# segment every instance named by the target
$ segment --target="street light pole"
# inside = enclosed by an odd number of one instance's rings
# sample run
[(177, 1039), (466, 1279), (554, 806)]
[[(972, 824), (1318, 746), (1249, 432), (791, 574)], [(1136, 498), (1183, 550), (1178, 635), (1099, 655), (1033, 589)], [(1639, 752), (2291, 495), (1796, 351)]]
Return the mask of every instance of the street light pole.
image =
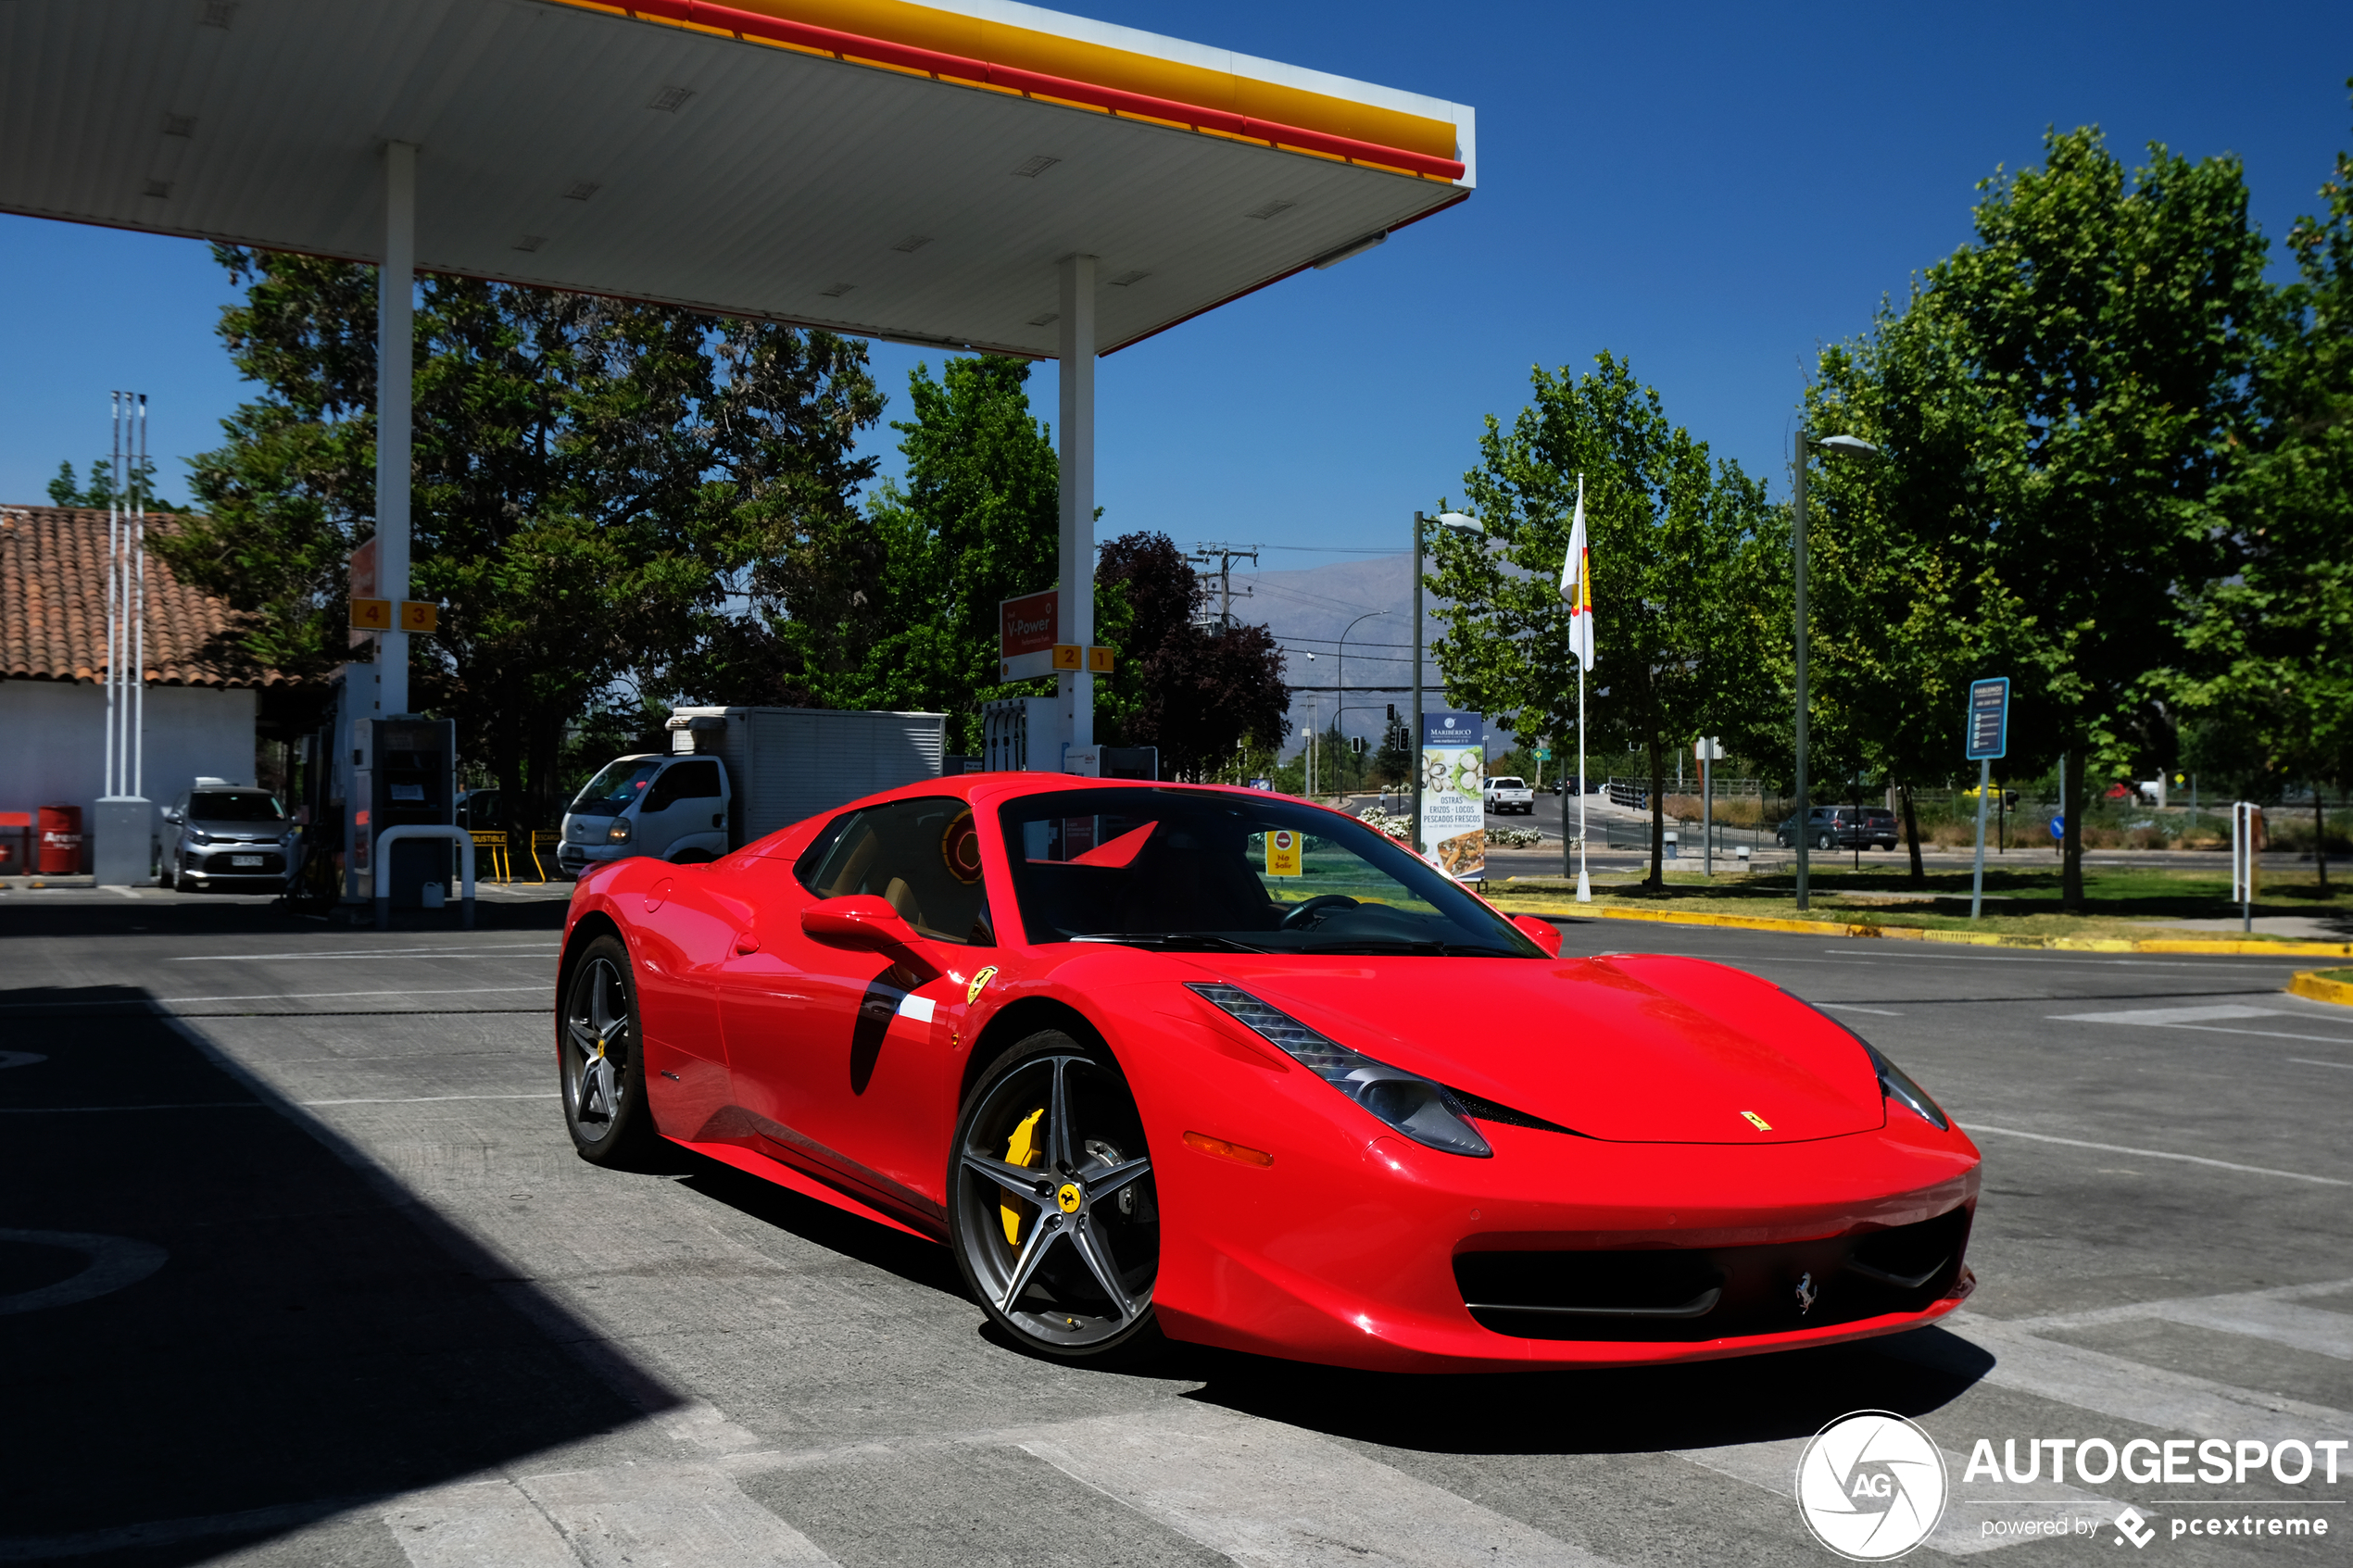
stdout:
[(1795, 906), (1801, 914), (1809, 909), (1808, 863), (1810, 818), (1807, 764), (1809, 695), (1808, 687), (1807, 534), (1806, 483), (1808, 452), (1807, 432), (1801, 426), (1796, 433), (1793, 499), (1793, 554), (1794, 583), (1794, 780), (1795, 804), (1793, 836), (1796, 851), (1794, 876)]
[(1407, 745), (1413, 767), (1408, 782), (1412, 803), (1411, 848), (1416, 855), (1423, 854), (1423, 821), (1421, 778), (1421, 758), (1423, 740), (1423, 669), (1422, 665), (1423, 609), (1422, 591), (1425, 514), (1417, 509), (1413, 518), (1412, 589), (1414, 627), (1412, 639), (1413, 678), (1412, 727)]

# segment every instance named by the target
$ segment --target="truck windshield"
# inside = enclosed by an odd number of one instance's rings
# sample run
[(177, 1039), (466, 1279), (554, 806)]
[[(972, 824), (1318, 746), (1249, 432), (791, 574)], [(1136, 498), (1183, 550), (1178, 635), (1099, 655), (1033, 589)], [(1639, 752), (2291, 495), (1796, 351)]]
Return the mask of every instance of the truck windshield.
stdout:
[(568, 809), (575, 815), (617, 816), (638, 799), (662, 765), (659, 758), (623, 758), (610, 763), (592, 779), (573, 801)]
[(1024, 928), (1030, 942), (1096, 941), (1155, 947), (1315, 954), (1377, 953), (1541, 958), (1542, 951), (1499, 914), (1381, 834), (1353, 821), (1271, 796), (1173, 788), (1139, 788), (1030, 795), (1002, 806), (1000, 822)]

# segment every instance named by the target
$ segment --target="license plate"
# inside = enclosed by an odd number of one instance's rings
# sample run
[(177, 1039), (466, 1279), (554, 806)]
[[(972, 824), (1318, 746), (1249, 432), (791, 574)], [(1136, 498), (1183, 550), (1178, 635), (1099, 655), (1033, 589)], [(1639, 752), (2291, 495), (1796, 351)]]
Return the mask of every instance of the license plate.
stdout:
[(257, 855), (239, 855), (230, 857), (230, 864), (233, 867), (249, 867), (259, 868), (263, 863), (263, 857)]

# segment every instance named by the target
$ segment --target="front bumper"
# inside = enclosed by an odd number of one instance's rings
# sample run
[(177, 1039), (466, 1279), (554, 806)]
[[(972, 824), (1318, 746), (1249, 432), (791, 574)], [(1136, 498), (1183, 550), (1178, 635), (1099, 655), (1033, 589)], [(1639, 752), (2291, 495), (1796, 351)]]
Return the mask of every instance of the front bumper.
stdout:
[[(1979, 1155), (1968, 1140), (1894, 1110), (1885, 1129), (1808, 1142), (1755, 1146), (1619, 1143), (1484, 1123), (1495, 1158), (1476, 1160), (1430, 1150), (1394, 1135), (1301, 1073), (1271, 1075), (1230, 1052), (1124, 1048), (1114, 1039), (1151, 1131), (1164, 1227), (1155, 1311), (1171, 1337), (1279, 1357), (1390, 1372), (1517, 1370), (1703, 1361), (1898, 1333), (1949, 1314), (1975, 1286), (1962, 1253), (1979, 1185)], [(1492, 1282), (1461, 1261), (1516, 1253), (1590, 1261), (1611, 1254), (1687, 1254), (1703, 1267), (1726, 1259), (1722, 1319), (1597, 1318), (1586, 1339), (1560, 1315), (1472, 1311)], [(1866, 1236), (1939, 1222), (1958, 1235), (1949, 1258), (1911, 1291), (1890, 1293), (1845, 1269)], [(1239, 1165), (1185, 1145), (1187, 1130), (1273, 1154), (1271, 1166)], [(1552, 1304), (1524, 1293), (1505, 1305)]]
[[(235, 885), (282, 887), (286, 882), (292, 856), (277, 843), (259, 846), (218, 845), (200, 848), (192, 846), (182, 848), (179, 877), (192, 884), (226, 887)], [(241, 860), (254, 860), (258, 864), (237, 864)]]

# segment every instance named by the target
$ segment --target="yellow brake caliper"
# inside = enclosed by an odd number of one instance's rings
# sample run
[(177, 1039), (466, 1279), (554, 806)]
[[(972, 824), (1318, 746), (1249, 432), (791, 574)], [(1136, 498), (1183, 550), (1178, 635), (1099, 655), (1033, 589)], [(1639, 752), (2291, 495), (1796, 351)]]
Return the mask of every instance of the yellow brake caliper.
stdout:
[[(1040, 1108), (1017, 1125), (1010, 1139), (1005, 1158), (1008, 1163), (1026, 1168), (1035, 1168), (1041, 1162), (1043, 1152), (1036, 1138), (1036, 1130), (1046, 1110)], [(1026, 1209), (1012, 1192), (1000, 1187), (1000, 1221), (1009, 1245), (1019, 1245), (1019, 1230)]]

